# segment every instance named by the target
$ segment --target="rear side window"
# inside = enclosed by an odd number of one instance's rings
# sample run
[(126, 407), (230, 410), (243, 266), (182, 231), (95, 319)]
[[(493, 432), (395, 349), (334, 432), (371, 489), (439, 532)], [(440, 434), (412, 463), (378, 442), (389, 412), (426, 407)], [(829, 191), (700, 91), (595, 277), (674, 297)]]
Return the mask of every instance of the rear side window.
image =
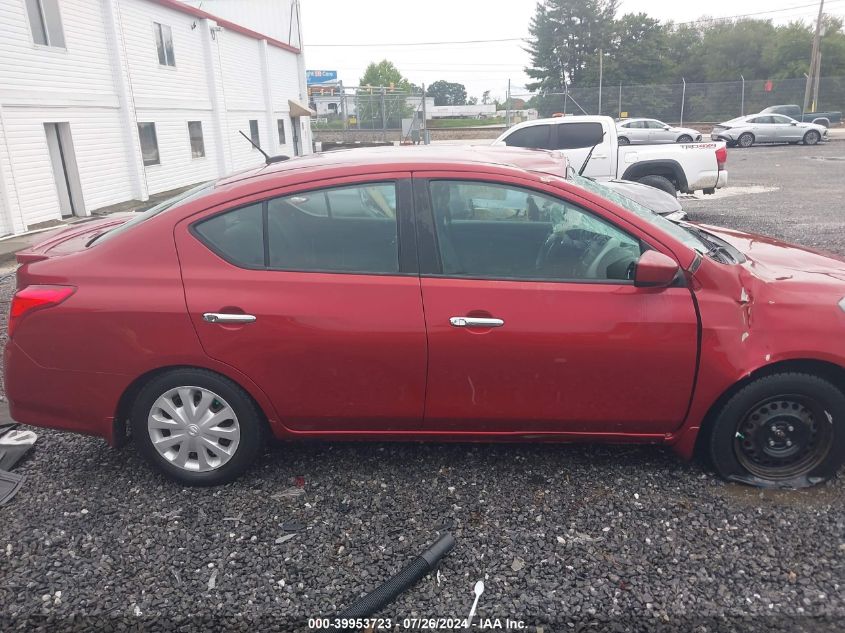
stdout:
[(202, 222), (196, 226), (196, 232), (211, 249), (234, 264), (250, 268), (263, 267), (265, 262), (263, 228), (263, 205), (259, 203), (220, 214)]
[(550, 125), (536, 125), (517, 130), (505, 138), (505, 145), (510, 146), (537, 149), (551, 149), (549, 139)]
[(216, 215), (195, 225), (195, 233), (210, 249), (233, 264), (244, 267), (309, 272), (347, 272), (385, 274), (399, 273), (399, 256), (395, 182), (366, 184), (309, 191), (276, 198)]
[(602, 142), (603, 138), (603, 129), (601, 124), (596, 122), (568, 122), (568, 123), (556, 125), (557, 130), (555, 146), (552, 149), (567, 149), (588, 148)]

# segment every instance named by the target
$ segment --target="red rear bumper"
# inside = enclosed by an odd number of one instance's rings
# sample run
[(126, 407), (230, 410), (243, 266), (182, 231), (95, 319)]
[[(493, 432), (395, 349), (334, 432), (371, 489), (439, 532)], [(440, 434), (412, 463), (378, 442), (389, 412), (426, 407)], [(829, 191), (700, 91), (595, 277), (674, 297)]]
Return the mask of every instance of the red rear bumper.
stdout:
[(104, 373), (58, 370), (41, 367), (13, 341), (8, 341), (5, 350), (5, 384), (11, 417), (18, 422), (35, 426), (53, 428), (103, 437), (110, 444), (115, 444), (113, 422), (120, 397), (129, 382), (126, 376)]

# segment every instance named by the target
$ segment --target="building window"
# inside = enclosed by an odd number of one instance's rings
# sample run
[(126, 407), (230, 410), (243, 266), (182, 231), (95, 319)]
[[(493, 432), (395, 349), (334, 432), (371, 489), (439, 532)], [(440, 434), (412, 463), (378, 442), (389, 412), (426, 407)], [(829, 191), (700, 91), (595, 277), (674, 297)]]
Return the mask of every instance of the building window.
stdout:
[(154, 123), (138, 123), (138, 130), (141, 147), (143, 162), (145, 166), (155, 165), (160, 164), (160, 158), (157, 140), (156, 129)]
[(277, 119), (279, 145), (286, 145), (285, 128), (284, 119)]
[(60, 14), (57, 0), (25, 0), (26, 6), (34, 43), (40, 45), (64, 48), (65, 42)]
[(253, 143), (259, 147), (260, 147), (259, 129), (257, 120), (249, 120), (250, 136)]
[(203, 136), (202, 121), (188, 121), (188, 127), (191, 146), (192, 158), (200, 158), (205, 157), (204, 141)]
[(175, 60), (171, 27), (158, 23), (154, 23), (154, 30), (159, 61), (160, 65), (175, 66)]

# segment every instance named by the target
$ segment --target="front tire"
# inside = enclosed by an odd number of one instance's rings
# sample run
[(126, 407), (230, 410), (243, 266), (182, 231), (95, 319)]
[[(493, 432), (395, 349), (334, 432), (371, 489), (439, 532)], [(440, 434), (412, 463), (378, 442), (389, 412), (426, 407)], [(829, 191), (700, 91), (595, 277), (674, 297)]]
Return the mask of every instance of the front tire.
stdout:
[(738, 146), (744, 148), (749, 148), (753, 145), (755, 141), (755, 137), (751, 133), (747, 132), (742, 134), (738, 137), (737, 142)]
[(670, 180), (663, 176), (657, 175), (650, 175), (642, 177), (638, 181), (639, 183), (653, 187), (664, 191), (677, 198), (677, 191), (674, 184)]
[(226, 378), (207, 370), (186, 368), (169, 371), (153, 378), (142, 388), (133, 405), (130, 419), (133, 435), (139, 451), (154, 466), (172, 479), (189, 486), (210, 486), (231, 482), (243, 473), (256, 459), (264, 444), (265, 426), (259, 411), (249, 395), (238, 385)]
[(679, 143), (692, 143), (693, 141), (692, 137), (689, 135), (686, 134), (679, 136), (676, 142)]
[(803, 139), (803, 143), (810, 146), (815, 145), (819, 142), (821, 137), (819, 133), (814, 130), (810, 130), (804, 135)]
[(621, 145), (630, 145), (630, 142), (628, 138), (623, 136), (619, 136), (621, 137), (618, 137), (618, 144)]
[(834, 476), (845, 459), (845, 394), (830, 382), (818, 376), (801, 373), (782, 373), (760, 378), (742, 388), (729, 399), (716, 416), (709, 439), (709, 456), (716, 471), (726, 479), (766, 487), (807, 487), (824, 481)]

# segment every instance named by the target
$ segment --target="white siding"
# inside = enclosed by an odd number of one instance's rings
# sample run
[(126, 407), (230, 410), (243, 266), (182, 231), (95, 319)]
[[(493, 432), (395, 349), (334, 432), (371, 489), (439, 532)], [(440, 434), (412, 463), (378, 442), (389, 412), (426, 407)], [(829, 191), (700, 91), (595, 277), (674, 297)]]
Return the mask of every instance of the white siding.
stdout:
[(67, 49), (34, 45), (23, 0), (1, 0), (0, 8), (0, 91), (21, 99), (37, 90), (40, 104), (46, 99), (78, 100), (93, 99), (99, 101), (106, 97), (113, 97), (113, 81), (109, 59), (109, 52), (100, 1), (72, 1), (62, 0), (59, 4)]
[[(227, 172), (262, 164), (263, 158), (238, 132), (249, 134), (249, 120), (257, 120), (262, 148), (293, 154), (288, 99), (302, 100), (301, 56), (228, 28), (218, 29), (213, 19), (196, 17), (149, 0), (59, 0), (66, 49), (34, 45), (23, 0), (0, 0), (0, 235), (23, 231), (34, 224), (61, 218), (56, 185), (44, 128), (44, 123), (69, 123), (85, 212), (215, 178)], [(258, 10), (244, 26), (263, 33), (262, 21), (277, 30), (281, 19), (289, 20), (290, 0), (257, 0)], [(140, 159), (137, 122), (155, 122), (161, 164), (144, 167)], [(159, 64), (153, 23), (157, 22), (171, 27), (176, 66)], [(187, 121), (202, 121), (205, 157), (193, 159)], [(287, 146), (278, 149), (276, 121), (280, 117), (286, 120)], [(223, 16), (235, 23), (244, 23), (231, 14)], [(304, 140), (305, 151), (310, 151), (310, 140)]]
[[(207, 111), (164, 111), (145, 111), (142, 120), (155, 122), (159, 150), (160, 164), (146, 167), (147, 182), (150, 194), (159, 193), (203, 181), (214, 179), (218, 175), (214, 159), (217, 149), (212, 129), (211, 113)], [(188, 121), (201, 121), (203, 125), (203, 135), (206, 157), (193, 159), (188, 129)], [(139, 111), (139, 121), (142, 118)]]

